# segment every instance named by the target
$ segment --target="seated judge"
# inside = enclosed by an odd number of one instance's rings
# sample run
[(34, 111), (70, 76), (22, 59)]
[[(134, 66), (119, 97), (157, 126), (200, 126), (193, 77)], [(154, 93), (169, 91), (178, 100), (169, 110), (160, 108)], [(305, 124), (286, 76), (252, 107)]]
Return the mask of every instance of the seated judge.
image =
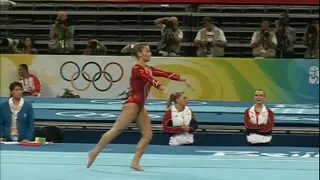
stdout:
[(23, 90), (22, 84), (18, 82), (12, 82), (9, 87), (11, 94), (11, 96), (9, 100), (1, 103), (0, 108), (0, 141), (10, 141), (27, 142), (33, 140), (34, 128), (34, 111), (32, 105), (26, 101), (22, 98)]
[[(191, 110), (187, 105), (187, 97), (184, 92), (177, 92), (175, 93), (170, 95), (169, 99), (167, 103), (167, 107), (168, 109), (163, 118), (162, 124), (164, 132), (170, 134), (169, 145), (174, 146), (186, 145), (190, 145), (194, 143), (194, 134), (193, 136), (194, 131), (198, 128), (198, 124)], [(171, 106), (172, 102), (175, 104)]]
[(268, 108), (264, 105), (265, 94), (263, 90), (256, 90), (254, 96), (255, 104), (251, 107), (247, 109), (246, 110), (244, 114), (244, 122), (246, 130), (247, 140), (250, 145), (267, 145), (271, 143), (272, 138), (271, 134), (274, 126), (274, 113)]

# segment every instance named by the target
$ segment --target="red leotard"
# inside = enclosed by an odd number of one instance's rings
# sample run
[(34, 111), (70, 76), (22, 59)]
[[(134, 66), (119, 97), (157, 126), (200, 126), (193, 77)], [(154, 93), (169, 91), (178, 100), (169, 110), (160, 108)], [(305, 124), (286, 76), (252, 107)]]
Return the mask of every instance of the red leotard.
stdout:
[(160, 82), (154, 79), (153, 80), (153, 76), (158, 77), (164, 77), (173, 80), (178, 81), (180, 80), (180, 76), (173, 73), (165, 72), (155, 68), (151, 66), (143, 67), (137, 64), (132, 67), (130, 82), (131, 91), (131, 95), (124, 103), (124, 104), (129, 103), (135, 103), (139, 105), (139, 108), (143, 108), (145, 102), (147, 98), (151, 88), (151, 86), (153, 86), (158, 89), (160, 88), (161, 84)]

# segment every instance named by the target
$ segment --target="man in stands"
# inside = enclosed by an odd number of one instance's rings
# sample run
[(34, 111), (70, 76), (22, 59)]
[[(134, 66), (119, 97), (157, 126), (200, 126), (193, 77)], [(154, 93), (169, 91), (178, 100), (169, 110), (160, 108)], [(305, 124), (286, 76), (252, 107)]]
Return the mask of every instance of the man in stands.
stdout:
[(313, 22), (307, 27), (305, 32), (304, 33), (302, 41), (303, 45), (304, 45), (308, 48), (307, 49), (305, 53), (305, 58), (308, 59), (319, 59), (319, 22)]
[(99, 41), (95, 39), (91, 39), (93, 40), (89, 40), (87, 47), (83, 53), (83, 55), (106, 55), (107, 49), (104, 45), (104, 44)]
[(274, 113), (268, 108), (264, 105), (264, 101), (265, 95), (264, 91), (259, 89), (255, 91), (254, 97), (255, 103), (252, 107), (247, 109), (244, 113), (244, 122), (246, 130), (247, 138), (248, 143), (251, 145), (267, 145), (271, 143), (272, 136), (271, 135), (274, 125)]
[(259, 31), (254, 32), (254, 33), (251, 40), (251, 46), (253, 50), (253, 56), (256, 57), (266, 57), (268, 58), (275, 57), (276, 53), (275, 49), (276, 49), (277, 44), (277, 40), (275, 35), (273, 32), (269, 31), (270, 23), (268, 20), (263, 20), (261, 23), (261, 30)]
[(48, 45), (50, 50), (51, 55), (52, 54), (71, 54), (74, 50), (74, 28), (73, 23), (71, 19), (66, 16), (68, 15), (64, 12), (59, 12), (56, 19), (54, 24), (51, 26), (50, 35), (50, 40)]
[(276, 57), (279, 58), (294, 58), (294, 44), (296, 40), (296, 32), (293, 28), (289, 26), (290, 18), (288, 14), (281, 14), (280, 18), (275, 23), (276, 29), (275, 27), (274, 33), (276, 34), (277, 40)]
[(197, 51), (197, 56), (200, 57), (220, 57), (224, 56), (224, 48), (226, 47), (227, 43), (225, 36), (223, 31), (214, 25), (212, 19), (209, 17), (205, 17), (202, 22), (204, 26), (204, 28), (199, 31), (198, 32), (196, 37), (194, 41), (194, 44), (199, 47)]
[(159, 54), (163, 56), (176, 56), (180, 54), (181, 44), (181, 42), (183, 38), (183, 33), (178, 27), (178, 19), (175, 17), (166, 17), (164, 18), (159, 18), (154, 21), (154, 23), (157, 27), (161, 28), (161, 40), (158, 45)]
[(29, 72), (28, 67), (26, 64), (23, 64), (19, 65), (19, 73), (20, 81), (18, 81), (22, 84), (23, 90), (23, 95), (26, 96), (31, 96), (40, 97), (41, 89), (41, 83), (38, 77), (30, 73)]

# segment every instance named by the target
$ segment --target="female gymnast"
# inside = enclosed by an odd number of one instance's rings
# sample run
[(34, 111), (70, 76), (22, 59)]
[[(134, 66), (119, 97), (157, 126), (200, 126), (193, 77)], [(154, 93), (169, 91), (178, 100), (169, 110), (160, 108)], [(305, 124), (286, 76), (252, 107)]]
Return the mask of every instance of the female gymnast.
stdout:
[[(193, 133), (195, 132), (198, 127), (198, 124), (192, 111), (187, 105), (188, 102), (186, 94), (183, 92), (178, 92), (171, 94), (169, 99), (167, 103), (167, 107), (168, 109), (166, 113), (164, 115), (162, 123), (163, 131), (170, 135), (169, 141), (169, 145), (173, 146), (188, 145), (192, 145), (194, 142), (194, 137)], [(171, 106), (172, 102), (174, 102), (174, 106)]]
[(163, 77), (167, 78), (171, 80), (184, 82), (188, 88), (192, 88), (189, 82), (185, 79), (176, 74), (162, 71), (155, 68), (146, 64), (146, 63), (150, 61), (151, 56), (150, 47), (146, 44), (139, 43), (130, 46), (131, 51), (132, 55), (136, 58), (137, 62), (132, 68), (131, 73), (130, 83), (131, 89), (131, 96), (127, 99), (123, 105), (121, 114), (120, 115), (113, 126), (108, 132), (104, 133), (95, 148), (88, 153), (88, 160), (87, 169), (91, 166), (98, 155), (103, 149), (107, 145), (116, 137), (120, 135), (134, 120), (142, 135), (140, 140), (137, 145), (135, 154), (130, 167), (135, 170), (139, 171), (143, 171), (139, 164), (139, 162), (147, 147), (149, 143), (152, 138), (152, 134), (151, 123), (147, 112), (145, 108), (144, 109), (144, 104), (150, 91), (151, 86), (153, 86), (161, 91), (167, 98), (168, 94), (167, 88), (158, 81), (152, 78), (153, 76), (158, 77)]

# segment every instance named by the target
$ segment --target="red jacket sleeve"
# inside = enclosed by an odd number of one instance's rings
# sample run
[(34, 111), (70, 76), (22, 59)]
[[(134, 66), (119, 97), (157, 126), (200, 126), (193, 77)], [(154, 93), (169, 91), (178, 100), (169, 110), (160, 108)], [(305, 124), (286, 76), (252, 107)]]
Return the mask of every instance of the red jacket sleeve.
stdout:
[(173, 127), (172, 124), (171, 110), (169, 109), (164, 115), (162, 123), (163, 131), (167, 133), (171, 133), (176, 134), (181, 133), (183, 131), (181, 127)]
[(40, 93), (41, 85), (40, 81), (37, 76), (33, 75), (31, 75), (31, 76), (33, 80), (34, 86), (34, 90), (33, 88), (32, 94), (36, 94)]
[(144, 69), (141, 66), (137, 65), (132, 68), (132, 72), (133, 72), (135, 76), (137, 76), (141, 77), (143, 81), (149, 83), (153, 86), (158, 89), (160, 88), (162, 84), (158, 81), (154, 79), (146, 73)]
[(274, 114), (268, 107), (267, 109), (269, 118), (268, 116), (268, 123), (266, 124), (262, 124), (260, 125), (256, 124), (252, 124), (250, 121), (249, 113), (249, 109), (246, 110), (244, 114), (244, 120), (245, 128), (248, 129), (255, 129), (260, 131), (261, 132), (268, 132), (272, 131), (272, 130), (274, 126)]
[(257, 124), (253, 124), (250, 122), (249, 109), (249, 108), (245, 110), (244, 115), (244, 120), (245, 128), (248, 129), (259, 129), (259, 126)]
[(268, 115), (268, 123), (265, 125), (260, 125), (261, 132), (269, 132), (273, 130), (274, 126), (274, 114), (272, 110), (268, 108), (267, 107)]
[(178, 81), (180, 81), (180, 76), (170, 72), (166, 72), (159, 69), (157, 69), (151, 66), (152, 72), (153, 75), (157, 77), (162, 77), (167, 78), (171, 80)]

